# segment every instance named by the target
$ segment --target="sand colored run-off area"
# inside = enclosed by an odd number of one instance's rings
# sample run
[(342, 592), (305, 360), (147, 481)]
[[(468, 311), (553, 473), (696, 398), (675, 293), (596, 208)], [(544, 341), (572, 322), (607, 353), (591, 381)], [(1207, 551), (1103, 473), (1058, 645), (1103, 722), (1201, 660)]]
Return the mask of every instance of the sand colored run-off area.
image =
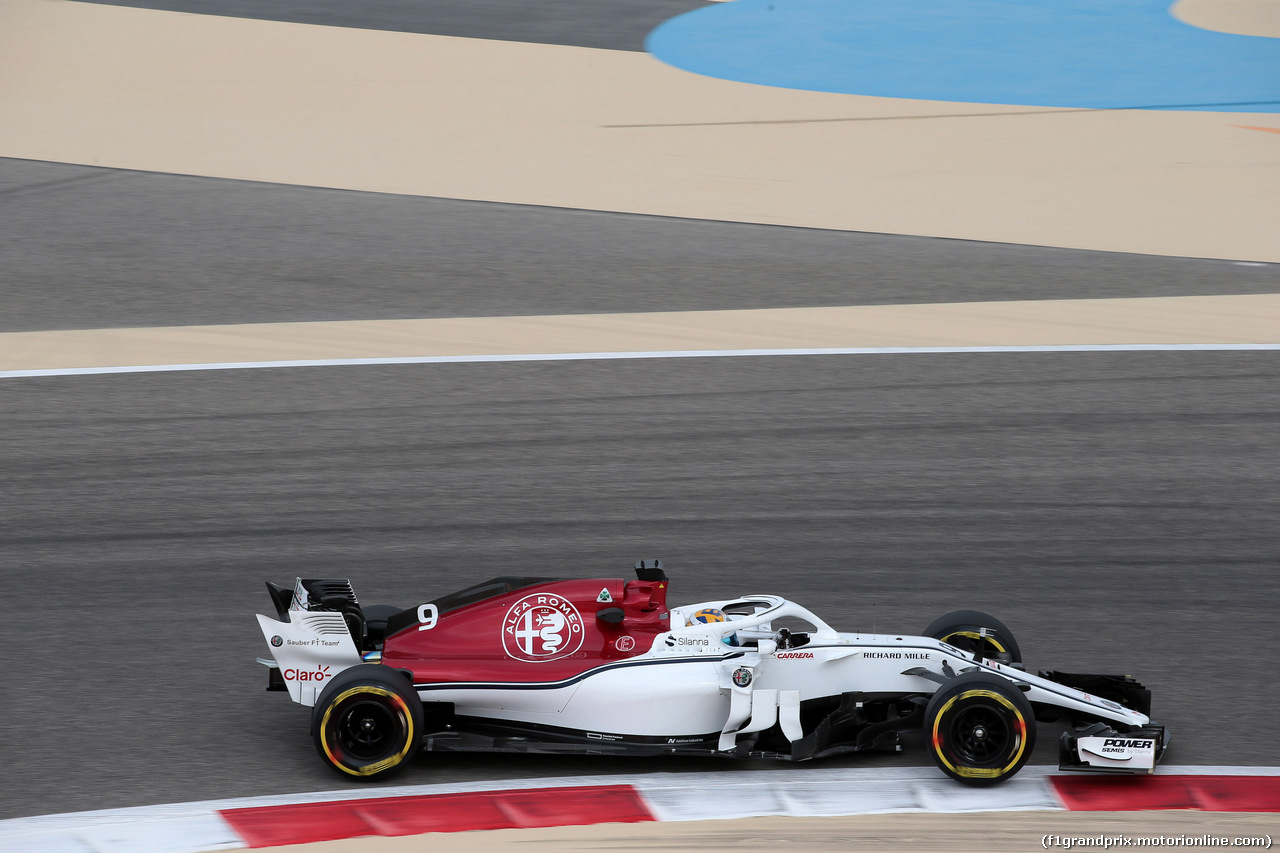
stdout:
[(976, 303), (511, 317), (324, 322), (0, 333), (0, 372), (135, 365), (196, 364), (333, 359), (572, 353), (609, 353), (826, 348), (1061, 346), (1148, 344), (1280, 344), (1280, 294)]
[[(1185, 812), (1099, 813), (1033, 811), (1017, 813), (859, 815), (848, 817), (765, 817), (728, 821), (702, 821), (603, 825), (439, 834), (393, 838), (364, 838), (266, 849), (303, 853), (521, 853), (615, 850), (639, 850), (675, 853), (806, 851), (810, 853), (931, 853), (944, 850), (953, 853), (1027, 853), (1034, 850), (1063, 850), (1044, 837), (1084, 838), (1225, 837), (1280, 837), (1280, 817), (1274, 814)], [(1184, 844), (1155, 847), (1159, 849), (1227, 849), (1229, 845)], [(1096, 841), (1094, 846), (1075, 849), (1106, 849)], [(1123, 842), (1114, 840), (1111, 849), (1121, 849)]]
[(1097, 111), (901, 100), (795, 91), (723, 81), (679, 71), (640, 53), (336, 28), (174, 13), (52, 0), (0, 0), (0, 156), (317, 186), (699, 218), (1189, 256), (1280, 261), (1280, 133), (1276, 114), (1124, 110)]
[(1280, 0), (1181, 0), (1172, 7), (1173, 15), (1186, 23), (1208, 30), (1238, 34), (1280, 38)]

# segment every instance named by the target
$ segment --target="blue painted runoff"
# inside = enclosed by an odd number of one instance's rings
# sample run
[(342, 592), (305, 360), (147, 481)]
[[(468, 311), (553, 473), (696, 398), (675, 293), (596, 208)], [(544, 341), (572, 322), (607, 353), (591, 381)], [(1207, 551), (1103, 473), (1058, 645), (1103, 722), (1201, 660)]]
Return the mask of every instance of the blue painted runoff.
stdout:
[(662, 24), (649, 35), (645, 48), (658, 59), (685, 70), (709, 76), (776, 87), (899, 98), (1055, 107), (1280, 112), (1280, 39), (1227, 34), (1203, 30), (1178, 21), (1169, 13), (1169, 0), (734, 0), (681, 15)]

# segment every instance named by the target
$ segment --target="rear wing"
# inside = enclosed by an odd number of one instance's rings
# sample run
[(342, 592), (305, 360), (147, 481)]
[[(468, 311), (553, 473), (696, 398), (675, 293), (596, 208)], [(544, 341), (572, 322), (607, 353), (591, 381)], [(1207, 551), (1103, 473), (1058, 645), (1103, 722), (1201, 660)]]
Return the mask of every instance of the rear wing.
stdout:
[[(353, 609), (358, 614), (358, 605), (347, 581), (308, 581), (298, 578), (292, 590), (276, 584), (267, 583), (279, 619), (258, 614), (257, 618), (271, 655), (271, 659), (259, 658), (260, 662), (274, 670), (269, 683), (274, 686), (282, 683), (293, 701), (306, 706), (313, 706), (324, 688), (338, 672), (361, 663), (362, 658), (353, 638), (350, 612), (341, 611)], [(343, 603), (349, 601), (353, 608), (342, 607)], [(330, 609), (310, 610), (316, 606), (323, 606)]]

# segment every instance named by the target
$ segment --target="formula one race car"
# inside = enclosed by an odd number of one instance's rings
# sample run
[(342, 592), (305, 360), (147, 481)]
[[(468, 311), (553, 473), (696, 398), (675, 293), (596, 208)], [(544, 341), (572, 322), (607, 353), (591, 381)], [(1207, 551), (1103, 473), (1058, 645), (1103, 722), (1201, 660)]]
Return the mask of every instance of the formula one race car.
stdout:
[(1061, 736), (1061, 769), (1151, 774), (1167, 743), (1166, 731), (1149, 720), (1150, 692), (1130, 677), (1024, 671), (1017, 642), (1002, 622), (978, 611), (958, 611), (939, 618), (920, 636), (838, 633), (807, 609), (775, 595), (751, 595), (668, 608), (666, 575), (658, 561), (636, 564), (637, 580), (500, 577), (407, 609), (360, 605), (348, 580), (298, 579), (292, 588), (267, 583), (279, 618), (257, 617), (274, 659), (258, 659), (269, 668), (268, 690), (288, 691), (293, 701), (312, 708), (313, 739), (321, 756), (340, 773), (359, 779), (379, 779), (402, 769), (418, 750), (706, 756), (800, 760), (868, 750), (900, 750), (899, 732), (923, 729), (932, 758), (944, 773), (966, 784), (989, 785), (1010, 777), (1026, 763), (1035, 744), (1037, 723), (1066, 718), (1072, 728)]

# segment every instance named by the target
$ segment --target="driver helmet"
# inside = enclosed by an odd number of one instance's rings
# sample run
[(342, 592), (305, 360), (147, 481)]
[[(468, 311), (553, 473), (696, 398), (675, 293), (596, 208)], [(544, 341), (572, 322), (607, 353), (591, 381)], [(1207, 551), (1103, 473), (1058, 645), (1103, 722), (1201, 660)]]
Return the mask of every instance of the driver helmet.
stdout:
[(724, 612), (717, 608), (705, 608), (694, 613), (689, 619), (687, 624), (690, 625), (716, 623), (727, 621)]
[[(690, 626), (701, 624), (720, 623), (728, 621), (724, 612), (717, 608), (705, 608), (694, 613), (686, 623)], [(733, 646), (737, 645), (736, 635), (732, 633), (722, 637), (722, 642), (727, 645)]]

